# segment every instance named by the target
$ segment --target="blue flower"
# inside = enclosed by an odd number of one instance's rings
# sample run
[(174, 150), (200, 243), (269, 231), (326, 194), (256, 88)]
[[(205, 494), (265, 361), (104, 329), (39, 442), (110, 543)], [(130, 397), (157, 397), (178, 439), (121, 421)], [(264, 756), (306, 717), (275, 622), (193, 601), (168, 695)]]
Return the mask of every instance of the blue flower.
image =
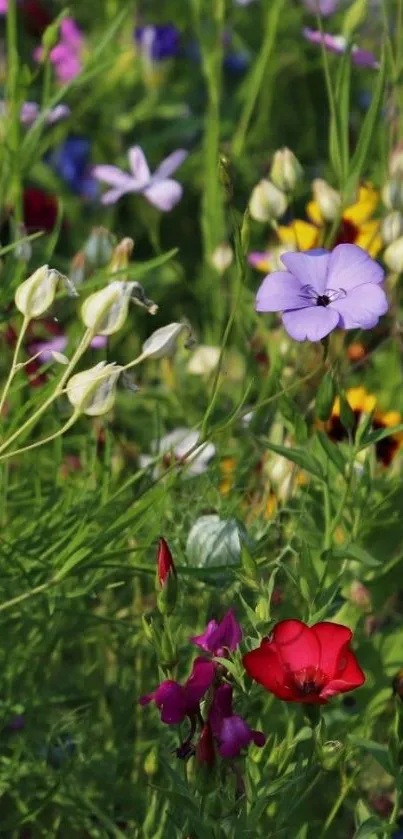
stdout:
[(163, 25), (149, 25), (136, 27), (134, 35), (139, 46), (149, 52), (150, 56), (153, 61), (162, 61), (177, 56), (179, 52), (179, 33), (176, 27), (172, 24), (167, 24)]
[(87, 198), (93, 198), (97, 195), (98, 189), (98, 184), (95, 178), (93, 178), (89, 164), (90, 150), (90, 144), (88, 140), (83, 137), (75, 136), (71, 136), (66, 139), (63, 144), (56, 148), (47, 158), (48, 162), (56, 173), (70, 188), (72, 192)]

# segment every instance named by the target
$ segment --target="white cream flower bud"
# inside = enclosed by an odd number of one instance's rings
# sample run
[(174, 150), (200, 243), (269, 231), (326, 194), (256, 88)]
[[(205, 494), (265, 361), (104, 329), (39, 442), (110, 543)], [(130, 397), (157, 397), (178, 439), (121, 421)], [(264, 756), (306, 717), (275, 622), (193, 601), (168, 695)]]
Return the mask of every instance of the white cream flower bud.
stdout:
[(205, 345), (200, 345), (192, 355), (187, 367), (188, 372), (194, 375), (208, 375), (217, 367), (220, 357), (221, 352), (220, 347)]
[(76, 411), (91, 416), (99, 416), (108, 412), (113, 406), (115, 399), (117, 381), (121, 372), (122, 368), (114, 363), (109, 363), (102, 361), (93, 367), (72, 376), (66, 387), (67, 396)]
[(384, 252), (383, 257), (383, 261), (390, 270), (396, 273), (400, 273), (403, 272), (403, 235), (389, 245)]
[(390, 244), (400, 237), (403, 233), (403, 215), (398, 209), (390, 213), (382, 220), (381, 231), (382, 238), (385, 244)]
[(262, 179), (253, 189), (249, 203), (249, 209), (251, 217), (256, 221), (265, 222), (281, 217), (285, 213), (288, 204), (286, 195), (273, 183), (266, 179)]
[(231, 247), (228, 243), (224, 242), (216, 247), (211, 257), (211, 262), (213, 266), (221, 276), (229, 268), (233, 261), (233, 251)]
[(271, 179), (275, 186), (286, 192), (293, 192), (303, 173), (302, 167), (297, 158), (291, 150), (285, 147), (276, 151), (274, 155), (270, 175)]
[(180, 323), (171, 323), (155, 331), (144, 343), (142, 349), (142, 356), (151, 359), (159, 359), (167, 356), (171, 356), (175, 351), (177, 347), (178, 338), (186, 331), (190, 337), (190, 329), (186, 324)]
[(55, 297), (60, 276), (58, 272), (45, 265), (38, 269), (26, 280), (18, 286), (15, 295), (15, 303), (19, 311), (25, 316), (29, 318), (35, 318), (39, 317), (47, 311), (53, 302)]
[(387, 181), (384, 185), (381, 193), (383, 202), (387, 209), (392, 210), (403, 210), (403, 176), (399, 177), (393, 178)]
[(312, 184), (314, 199), (318, 204), (323, 218), (327, 221), (333, 221), (339, 215), (341, 207), (341, 195), (334, 189), (323, 179), (315, 179)]
[(84, 303), (81, 310), (82, 320), (87, 327), (92, 329), (99, 335), (107, 336), (113, 334), (122, 328), (127, 316), (129, 303), (134, 283), (129, 283), (117, 280), (112, 282), (107, 286), (99, 291), (94, 293), (87, 298)]

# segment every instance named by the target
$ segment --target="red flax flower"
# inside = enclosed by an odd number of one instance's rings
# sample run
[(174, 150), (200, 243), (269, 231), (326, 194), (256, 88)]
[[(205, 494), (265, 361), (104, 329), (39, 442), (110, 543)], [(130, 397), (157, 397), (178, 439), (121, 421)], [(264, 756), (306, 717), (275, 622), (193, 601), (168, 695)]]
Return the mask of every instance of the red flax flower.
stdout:
[(329, 622), (320, 622), (311, 627), (298, 620), (284, 620), (275, 626), (270, 636), (262, 640), (260, 647), (246, 654), (243, 658), (243, 664), (249, 676), (278, 698), (286, 701), (310, 704), (325, 704), (332, 696), (353, 690), (365, 683), (365, 677), (350, 647), (352, 636), (351, 630), (343, 625)]

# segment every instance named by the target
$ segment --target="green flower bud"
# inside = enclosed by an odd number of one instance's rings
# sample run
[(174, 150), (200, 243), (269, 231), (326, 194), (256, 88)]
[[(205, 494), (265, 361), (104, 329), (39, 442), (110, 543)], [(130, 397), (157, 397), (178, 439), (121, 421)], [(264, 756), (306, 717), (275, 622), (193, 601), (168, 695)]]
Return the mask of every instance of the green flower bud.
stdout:
[(25, 316), (33, 319), (39, 317), (47, 311), (53, 302), (56, 295), (57, 288), (60, 278), (59, 273), (45, 265), (38, 269), (26, 280), (18, 286), (15, 295), (15, 303), (19, 311)]
[(270, 176), (273, 183), (280, 189), (286, 192), (293, 192), (298, 182), (301, 178), (303, 173), (302, 167), (293, 152), (285, 147), (275, 152), (271, 169)]

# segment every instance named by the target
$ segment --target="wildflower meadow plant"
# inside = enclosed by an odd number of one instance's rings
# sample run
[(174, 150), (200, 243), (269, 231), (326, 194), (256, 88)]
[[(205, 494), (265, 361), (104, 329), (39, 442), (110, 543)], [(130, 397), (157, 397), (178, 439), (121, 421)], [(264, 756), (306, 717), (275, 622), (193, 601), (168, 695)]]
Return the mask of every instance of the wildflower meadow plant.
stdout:
[(403, 690), (402, 487), (403, 441), (402, 339), (403, 206), (402, 13), (400, 0), (213, 0), (132, 4), (122, 1), (0, 0), (0, 624), (1, 835), (5, 839), (268, 839), (398, 839), (402, 830)]

